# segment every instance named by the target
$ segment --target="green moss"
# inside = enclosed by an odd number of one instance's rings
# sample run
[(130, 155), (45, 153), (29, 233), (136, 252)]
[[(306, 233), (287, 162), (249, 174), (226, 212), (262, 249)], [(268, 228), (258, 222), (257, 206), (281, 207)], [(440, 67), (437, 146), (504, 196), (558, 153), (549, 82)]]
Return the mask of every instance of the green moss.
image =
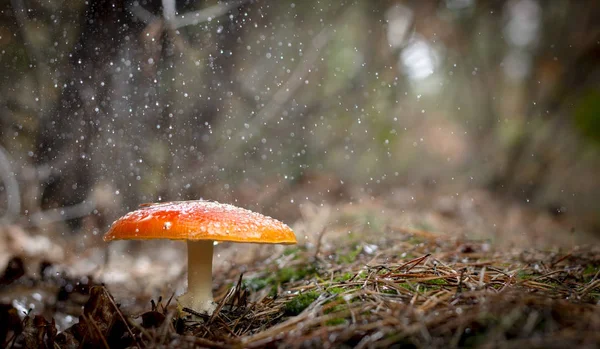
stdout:
[(343, 318), (333, 318), (335, 319), (331, 319), (325, 322), (326, 325), (331, 326), (342, 325), (347, 323), (347, 320)]
[(590, 264), (586, 266), (583, 272), (583, 274), (593, 274), (597, 273), (600, 268), (600, 266), (591, 264)]
[[(422, 237), (411, 235), (406, 240), (406, 242), (412, 245), (418, 245), (425, 242), (425, 241)], [(411, 253), (409, 257), (409, 252), (406, 253), (408, 254), (404, 257), (410, 259), (415, 258)]]
[(281, 284), (293, 281), (302, 280), (316, 273), (316, 271), (313, 265), (305, 267), (298, 268), (292, 267), (285, 267), (278, 270), (276, 274), (275, 281)]
[(349, 272), (347, 272), (343, 274), (334, 278), (333, 281), (336, 282), (345, 282), (351, 280), (354, 276), (356, 274)]
[[(516, 279), (522, 281), (536, 279), (534, 278), (541, 276), (535, 273), (529, 273), (526, 271), (519, 271), (516, 275)], [(553, 279), (548, 277), (543, 277), (535, 280), (537, 282), (542, 283), (549, 286), (556, 287), (563, 287), (560, 283)]]
[(406, 283), (408, 282), (404, 282), (402, 283), (398, 283), (395, 285), (406, 289), (410, 291), (415, 291), (415, 290), (412, 284)]
[(314, 276), (316, 272), (316, 268), (312, 265), (307, 267), (285, 267), (276, 271), (274, 275), (262, 278), (258, 277), (244, 280), (243, 283), (246, 288), (253, 292), (256, 292), (269, 287), (271, 288), (269, 296), (276, 297), (278, 285), (284, 284), (290, 282), (306, 279)]
[(295, 297), (289, 301), (284, 305), (284, 314), (288, 316), (294, 316), (299, 314), (311, 304), (319, 297), (319, 293), (312, 291), (310, 292), (302, 293)]
[(299, 275), (297, 275), (296, 270), (292, 268), (286, 267), (277, 271), (277, 275), (276, 277), (277, 281), (281, 283), (285, 283), (290, 281), (299, 279)]
[(381, 290), (383, 294), (397, 295), (398, 293), (395, 289), (391, 288), (385, 288)]
[(342, 264), (349, 264), (354, 263), (356, 259), (362, 251), (363, 249), (361, 245), (354, 245), (352, 251), (348, 252), (342, 251), (338, 251), (337, 256), (338, 254), (338, 262)]
[(340, 287), (330, 287), (332, 288), (328, 288), (327, 291), (332, 294), (339, 294), (343, 293), (347, 291), (347, 289)]
[[(339, 312), (343, 311), (347, 309), (347, 307), (346, 303), (340, 303), (325, 310), (323, 314), (327, 314)], [(336, 298), (336, 300), (339, 300), (341, 298)]]
[(591, 264), (586, 266), (582, 274), (583, 274), (583, 278), (585, 282), (590, 282), (593, 277), (597, 274), (600, 269), (600, 266)]
[(434, 280), (429, 280), (424, 283), (426, 285), (446, 285), (448, 284), (446, 279), (432, 279)]
[(243, 285), (248, 289), (254, 292), (258, 291), (265, 288), (265, 287), (273, 282), (273, 278), (251, 278), (253, 279), (248, 279), (243, 281)]
[(516, 278), (519, 280), (529, 280), (535, 277), (536, 276), (532, 274), (527, 272), (527, 271), (522, 270), (518, 272), (517, 273)]
[(293, 255), (297, 255), (301, 250), (301, 248), (296, 246), (294, 247), (289, 247), (284, 250), (283, 255), (286, 256)]

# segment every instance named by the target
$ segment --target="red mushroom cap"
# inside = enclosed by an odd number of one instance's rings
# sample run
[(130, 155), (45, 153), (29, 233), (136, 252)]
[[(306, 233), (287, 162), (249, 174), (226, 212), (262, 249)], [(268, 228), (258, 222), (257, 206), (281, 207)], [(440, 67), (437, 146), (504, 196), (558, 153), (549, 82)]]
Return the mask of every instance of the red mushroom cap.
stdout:
[(140, 209), (130, 212), (113, 223), (110, 229), (104, 236), (104, 241), (139, 239), (207, 240), (258, 243), (291, 244), (297, 243), (294, 232), (285, 224), (277, 220), (246, 209), (227, 204), (199, 200), (197, 201), (189, 201), (171, 202), (141, 205)]

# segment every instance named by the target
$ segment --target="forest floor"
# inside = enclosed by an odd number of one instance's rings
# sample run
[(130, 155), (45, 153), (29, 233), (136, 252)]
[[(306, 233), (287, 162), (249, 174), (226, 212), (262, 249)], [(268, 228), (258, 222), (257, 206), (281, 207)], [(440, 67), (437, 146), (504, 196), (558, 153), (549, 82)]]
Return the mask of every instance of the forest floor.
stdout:
[(34, 347), (65, 348), (187, 347), (230, 348), (284, 347), (365, 348), (447, 348), (458, 347), (515, 348), (597, 348), (600, 342), (600, 249), (597, 238), (581, 232), (562, 217), (514, 204), (498, 203), (490, 194), (474, 190), (459, 197), (449, 196), (414, 205), (414, 193), (395, 192), (384, 197), (371, 197), (348, 203), (315, 205), (305, 202), (301, 206), (301, 217), (293, 226), (300, 242), (294, 247), (236, 244), (217, 245), (214, 270), (214, 293), (219, 305), (213, 317), (200, 319), (178, 318), (172, 296), (183, 290), (186, 270), (184, 244), (163, 242), (111, 244), (108, 250), (99, 233), (53, 240), (15, 225), (0, 230), (1, 265), (7, 265), (0, 281), (0, 342), (6, 348)]

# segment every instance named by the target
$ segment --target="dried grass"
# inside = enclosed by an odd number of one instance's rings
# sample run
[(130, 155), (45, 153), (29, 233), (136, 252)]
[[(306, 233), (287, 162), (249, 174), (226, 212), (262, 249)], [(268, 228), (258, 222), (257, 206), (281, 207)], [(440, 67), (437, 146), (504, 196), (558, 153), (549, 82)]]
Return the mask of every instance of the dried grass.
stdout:
[[(388, 246), (377, 250), (375, 255), (365, 252), (368, 243), (338, 247), (335, 251), (322, 249), (317, 257), (311, 249), (288, 249), (268, 265), (255, 265), (249, 277), (228, 290), (221, 289), (220, 312), (204, 322), (186, 322), (177, 331), (172, 329), (162, 342), (147, 342), (149, 346), (194, 344), (209, 347), (248, 348), (271, 347), (344, 347), (367, 348), (414, 347), (562, 347), (570, 345), (581, 347), (595, 347), (600, 341), (599, 283), (600, 253), (596, 248), (578, 249), (565, 253), (530, 251), (480, 252), (486, 249), (483, 242), (463, 241), (440, 237), (434, 233), (396, 235), (394, 239), (379, 240), (378, 246)], [(281, 270), (290, 270), (304, 277), (289, 281)], [(397, 251), (410, 251), (414, 258), (401, 257)], [(253, 287), (259, 280), (266, 280), (264, 288)], [(350, 263), (343, 256), (355, 257)], [(164, 328), (155, 331), (165, 334)]]
[[(77, 325), (57, 335), (42, 329), (52, 328), (38, 317), (24, 321), (2, 337), (6, 347), (18, 347), (29, 343), (80, 346), (112, 347), (175, 348), (251, 348), (274, 347), (297, 348), (319, 347), (387, 348), (414, 347), (441, 348), (464, 347), (500, 348), (513, 347), (544, 348), (585, 347), (594, 348), (600, 346), (600, 248), (590, 245), (567, 250), (549, 249), (505, 248), (498, 250), (488, 241), (475, 241), (426, 230), (379, 224), (362, 224), (330, 216), (311, 243), (280, 250), (265, 260), (248, 265), (243, 275), (234, 269), (215, 275), (218, 309), (212, 317), (178, 318), (173, 300), (153, 302), (150, 310), (140, 314), (128, 314), (121, 310), (104, 287), (90, 289), (91, 296)], [(8, 311), (14, 324), (14, 309)], [(348, 234), (347, 226), (352, 226), (352, 234)], [(35, 338), (45, 338), (43, 343)]]

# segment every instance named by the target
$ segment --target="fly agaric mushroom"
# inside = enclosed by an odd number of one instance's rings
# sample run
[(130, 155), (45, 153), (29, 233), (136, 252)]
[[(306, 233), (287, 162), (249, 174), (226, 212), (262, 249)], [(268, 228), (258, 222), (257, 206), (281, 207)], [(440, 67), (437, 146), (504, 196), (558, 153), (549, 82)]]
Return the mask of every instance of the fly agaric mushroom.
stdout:
[(188, 259), (188, 291), (178, 298), (179, 306), (210, 315), (214, 312), (216, 305), (213, 300), (212, 289), (212, 262), (214, 241), (226, 241), (250, 243), (289, 244), (297, 243), (294, 232), (284, 223), (267, 216), (227, 204), (199, 200), (148, 204), (144, 204), (137, 210), (131, 212), (115, 221), (104, 237), (104, 241), (119, 240), (139, 240), (160, 239), (183, 240), (187, 241)]

